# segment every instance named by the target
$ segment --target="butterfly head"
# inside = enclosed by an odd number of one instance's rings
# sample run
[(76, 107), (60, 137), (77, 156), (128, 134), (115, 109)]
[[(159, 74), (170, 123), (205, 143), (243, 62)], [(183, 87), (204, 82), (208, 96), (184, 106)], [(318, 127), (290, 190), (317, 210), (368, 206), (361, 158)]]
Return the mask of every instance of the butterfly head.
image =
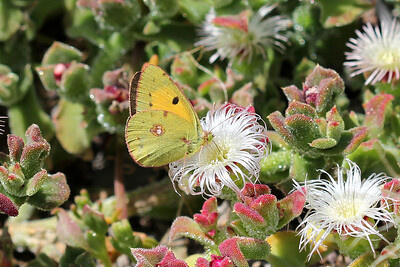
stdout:
[(203, 132), (203, 143), (206, 144), (211, 142), (214, 136), (213, 135), (210, 131), (207, 131)]

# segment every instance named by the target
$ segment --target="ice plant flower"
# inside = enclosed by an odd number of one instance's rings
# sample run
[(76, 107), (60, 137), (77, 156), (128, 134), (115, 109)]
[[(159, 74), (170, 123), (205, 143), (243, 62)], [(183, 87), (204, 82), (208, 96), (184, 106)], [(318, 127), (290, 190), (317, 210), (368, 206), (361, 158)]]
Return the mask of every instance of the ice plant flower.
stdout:
[(369, 23), (363, 27), (363, 33), (356, 29), (357, 39), (351, 38), (346, 45), (353, 50), (345, 53), (347, 61), (343, 64), (351, 71), (351, 77), (361, 74), (364, 74), (368, 77), (365, 82), (365, 85), (372, 84), (381, 81), (391, 82), (394, 77), (397, 81), (400, 77), (400, 26), (397, 20), (393, 19), (392, 21), (384, 20), (381, 21), (380, 28), (378, 26), (374, 27)]
[(238, 193), (240, 189), (236, 183), (240, 180), (244, 183), (251, 182), (258, 177), (260, 169), (260, 161), (267, 154), (268, 141), (264, 133), (265, 127), (257, 121), (261, 118), (258, 115), (251, 111), (252, 107), (244, 108), (231, 104), (227, 104), (217, 109), (209, 112), (201, 121), (201, 125), (204, 131), (211, 133), (213, 137), (211, 142), (206, 144), (195, 154), (189, 157), (170, 163), (170, 169), (169, 174), (172, 182), (177, 181), (181, 189), (190, 194), (204, 194), (212, 196), (216, 196), (220, 195), (225, 185)]
[(204, 46), (206, 51), (217, 50), (210, 58), (210, 64), (218, 59), (223, 60), (226, 58), (231, 62), (238, 57), (240, 61), (246, 59), (251, 62), (253, 54), (260, 54), (265, 58), (265, 47), (269, 46), (273, 43), (279, 50), (284, 50), (284, 45), (288, 40), (288, 36), (283, 33), (291, 24), (291, 21), (280, 16), (274, 16), (266, 18), (269, 13), (276, 7), (274, 6), (263, 6), (253, 15), (246, 11), (234, 16), (217, 17), (214, 8), (207, 14), (206, 19), (200, 32), (201, 38), (195, 45), (198, 46)]
[[(320, 247), (327, 236), (333, 231), (342, 236), (360, 237), (369, 241), (372, 251), (374, 251), (370, 234), (374, 235), (386, 240), (379, 232), (376, 227), (379, 222), (392, 223), (393, 219), (388, 209), (388, 203), (382, 195), (381, 187), (388, 178), (381, 174), (373, 174), (362, 182), (360, 168), (354, 163), (347, 159), (350, 168), (348, 169), (338, 167), (337, 180), (323, 170), (330, 180), (319, 179), (306, 182), (304, 192), (306, 195), (306, 208), (309, 210), (299, 227), (302, 228), (299, 232), (301, 236), (300, 247), (303, 250), (308, 243), (313, 243), (313, 247), (309, 257)], [(300, 184), (295, 183), (296, 189), (301, 190)], [(376, 222), (371, 225), (371, 220), (367, 219), (372, 219)], [(344, 179), (344, 171), (346, 174), (346, 182)]]

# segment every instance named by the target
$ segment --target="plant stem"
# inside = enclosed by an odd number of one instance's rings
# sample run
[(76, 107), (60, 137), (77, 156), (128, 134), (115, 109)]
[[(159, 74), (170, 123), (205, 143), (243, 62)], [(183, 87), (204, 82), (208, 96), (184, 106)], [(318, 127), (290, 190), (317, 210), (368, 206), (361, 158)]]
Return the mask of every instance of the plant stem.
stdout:
[(114, 186), (114, 192), (116, 199), (116, 205), (117, 209), (121, 211), (120, 216), (119, 214), (119, 219), (127, 219), (128, 217), (127, 206), (127, 201), (125, 191), (124, 181), (123, 170), (123, 151), (121, 146), (121, 142), (118, 142), (119, 140), (117, 142), (116, 154), (115, 159)]

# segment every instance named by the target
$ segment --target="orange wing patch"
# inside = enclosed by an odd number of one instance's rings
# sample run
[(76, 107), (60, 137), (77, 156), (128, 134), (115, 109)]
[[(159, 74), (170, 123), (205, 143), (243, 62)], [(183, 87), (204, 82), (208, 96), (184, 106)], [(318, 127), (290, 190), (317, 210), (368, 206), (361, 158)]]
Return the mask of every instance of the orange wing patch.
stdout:
[(155, 124), (150, 130), (151, 133), (155, 136), (160, 136), (164, 134), (165, 133), (165, 129), (162, 125), (158, 124)]

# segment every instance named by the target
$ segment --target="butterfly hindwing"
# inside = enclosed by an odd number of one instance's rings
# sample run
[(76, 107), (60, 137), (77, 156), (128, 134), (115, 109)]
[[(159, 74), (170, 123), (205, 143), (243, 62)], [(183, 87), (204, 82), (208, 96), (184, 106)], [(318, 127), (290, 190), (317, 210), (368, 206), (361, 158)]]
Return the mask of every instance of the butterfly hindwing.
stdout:
[(198, 150), (202, 143), (201, 133), (194, 131), (192, 124), (183, 118), (171, 112), (163, 110), (147, 110), (135, 114), (129, 118), (126, 127), (126, 132), (125, 137), (130, 154), (136, 162), (143, 166), (161, 166), (180, 159), (193, 153)]

